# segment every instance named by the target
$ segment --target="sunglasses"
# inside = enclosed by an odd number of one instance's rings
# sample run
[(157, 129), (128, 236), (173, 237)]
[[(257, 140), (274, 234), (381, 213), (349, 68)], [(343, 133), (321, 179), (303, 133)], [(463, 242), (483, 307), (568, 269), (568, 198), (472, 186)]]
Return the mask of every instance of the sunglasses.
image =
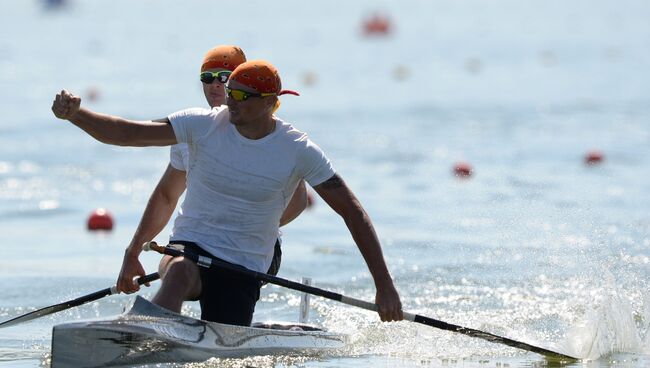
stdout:
[(213, 83), (215, 79), (221, 83), (221, 84), (225, 84), (228, 80), (229, 77), (232, 72), (230, 71), (219, 71), (217, 72), (202, 72), (200, 75), (200, 80), (205, 84), (211, 84)]
[(231, 89), (227, 87), (225, 88), (228, 97), (232, 98), (237, 101), (244, 101), (248, 99), (250, 97), (263, 97), (276, 95), (276, 93), (251, 93), (236, 89)]

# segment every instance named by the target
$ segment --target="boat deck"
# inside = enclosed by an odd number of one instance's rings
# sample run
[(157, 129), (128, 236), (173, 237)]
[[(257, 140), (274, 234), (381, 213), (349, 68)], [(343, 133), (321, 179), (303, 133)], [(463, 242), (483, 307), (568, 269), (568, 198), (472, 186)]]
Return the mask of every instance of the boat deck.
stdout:
[(110, 319), (82, 321), (58, 325), (53, 328), (52, 343), (52, 368), (77, 367), (103, 367), (140, 364), (172, 362), (193, 362), (204, 361), (213, 357), (232, 358), (260, 355), (319, 355), (332, 350), (343, 348), (347, 342), (347, 336), (325, 331), (315, 326), (295, 323), (276, 322), (255, 324), (250, 327), (236, 326), (198, 320), (166, 310), (140, 297), (136, 297), (131, 309), (119, 316)]

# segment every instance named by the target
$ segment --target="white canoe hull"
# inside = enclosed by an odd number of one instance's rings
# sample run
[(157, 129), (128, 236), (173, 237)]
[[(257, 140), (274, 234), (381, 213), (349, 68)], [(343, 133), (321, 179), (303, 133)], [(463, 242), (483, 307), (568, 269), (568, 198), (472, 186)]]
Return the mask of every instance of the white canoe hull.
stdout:
[[(159, 307), (138, 296), (131, 309), (118, 317), (110, 319), (77, 322), (58, 325), (53, 328), (52, 343), (52, 368), (79, 367), (101, 367), (170, 362), (193, 362), (204, 361), (213, 357), (242, 357), (258, 355), (312, 355), (343, 348), (347, 340), (346, 336), (327, 332), (308, 325), (279, 323), (262, 327), (243, 327), (203, 321), (180, 315)], [(303, 331), (288, 330), (292, 326), (299, 326)]]

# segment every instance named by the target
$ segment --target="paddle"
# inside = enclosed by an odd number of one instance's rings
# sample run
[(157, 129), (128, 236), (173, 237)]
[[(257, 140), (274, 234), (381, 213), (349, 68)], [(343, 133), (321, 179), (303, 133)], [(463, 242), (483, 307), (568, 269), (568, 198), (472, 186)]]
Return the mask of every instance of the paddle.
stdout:
[[(100, 299), (104, 297), (118, 293), (116, 285), (105, 289), (103, 289), (95, 292), (75, 299), (50, 306), (22, 315), (1, 323), (0, 324), (0, 328), (7, 327), (55, 313), (93, 301)], [(135, 280), (140, 285), (142, 285), (159, 279), (159, 275), (157, 272), (143, 276)]]
[[(160, 246), (153, 242), (148, 242), (143, 245), (143, 250), (147, 251), (151, 250), (176, 257), (186, 257), (204, 268), (219, 267), (251, 276), (270, 283), (310, 294), (315, 295), (372, 311), (378, 311), (376, 304), (353, 298), (322, 289), (258, 272), (214, 258), (197, 255), (191, 252), (179, 250), (174, 248)], [(452, 324), (431, 318), (407, 312), (403, 312), (404, 319), (409, 321), (482, 339), (490, 342), (504, 344), (516, 348), (540, 354), (552, 358), (564, 360), (575, 360), (579, 359), (565, 354), (556, 352), (482, 331)]]

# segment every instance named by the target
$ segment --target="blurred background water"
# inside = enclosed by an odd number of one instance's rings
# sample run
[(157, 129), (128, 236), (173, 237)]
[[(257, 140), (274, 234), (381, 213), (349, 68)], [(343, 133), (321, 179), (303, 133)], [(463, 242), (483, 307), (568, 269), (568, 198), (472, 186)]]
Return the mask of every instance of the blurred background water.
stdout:
[[(650, 187), (648, 164), (650, 153), (650, 26), (648, 1), (481, 1), (477, 0), (395, 1), (250, 1), (243, 3), (197, 1), (0, 0), (0, 232), (3, 238), (0, 262), (0, 321), (112, 285), (120, 268), (121, 258), (153, 188), (168, 162), (168, 148), (116, 148), (98, 143), (68, 123), (55, 119), (49, 111), (54, 94), (64, 87), (81, 96), (87, 108), (136, 119), (154, 119), (189, 106), (205, 106), (197, 74), (203, 52), (217, 44), (239, 44), (250, 58), (266, 58), (279, 68), (285, 88), (299, 90), (301, 97), (283, 97), (279, 115), (310, 135), (326, 152), (372, 217), (406, 310), (586, 357), (572, 367), (644, 366), (650, 363), (648, 276), (650, 257)], [(318, 358), (276, 357), (210, 361), (198, 366), (408, 367), (539, 366), (553, 365), (539, 356), (406, 322), (381, 324), (374, 314), (313, 297), (312, 322), (352, 335), (352, 347), (335, 356)], [(310, 276), (318, 286), (370, 301), (375, 297), (371, 278), (342, 221), (318, 198), (314, 207), (284, 229), (284, 256), (280, 276), (291, 279)], [(0, 332), (0, 367), (47, 367), (52, 325), (68, 321), (120, 313), (131, 297), (116, 296)], [(265, 287), (254, 319), (297, 320), (299, 295), (274, 286)], [(86, 217), (96, 207), (105, 207), (114, 215), (115, 229), (109, 233), (86, 232)], [(388, 18), (389, 30), (384, 34), (364, 35), (364, 24), (374, 13)], [(467, 162), (474, 171), (468, 179), (455, 178), (451, 170), (457, 162)], [(602, 151), (605, 160), (596, 165), (584, 165), (584, 155), (593, 148)], [(141, 257), (148, 271), (155, 270), (158, 258), (147, 253)], [(184, 313), (197, 316), (198, 305), (187, 302)], [(169, 228), (156, 239), (166, 242)], [(142, 292), (150, 297), (157, 285)]]

